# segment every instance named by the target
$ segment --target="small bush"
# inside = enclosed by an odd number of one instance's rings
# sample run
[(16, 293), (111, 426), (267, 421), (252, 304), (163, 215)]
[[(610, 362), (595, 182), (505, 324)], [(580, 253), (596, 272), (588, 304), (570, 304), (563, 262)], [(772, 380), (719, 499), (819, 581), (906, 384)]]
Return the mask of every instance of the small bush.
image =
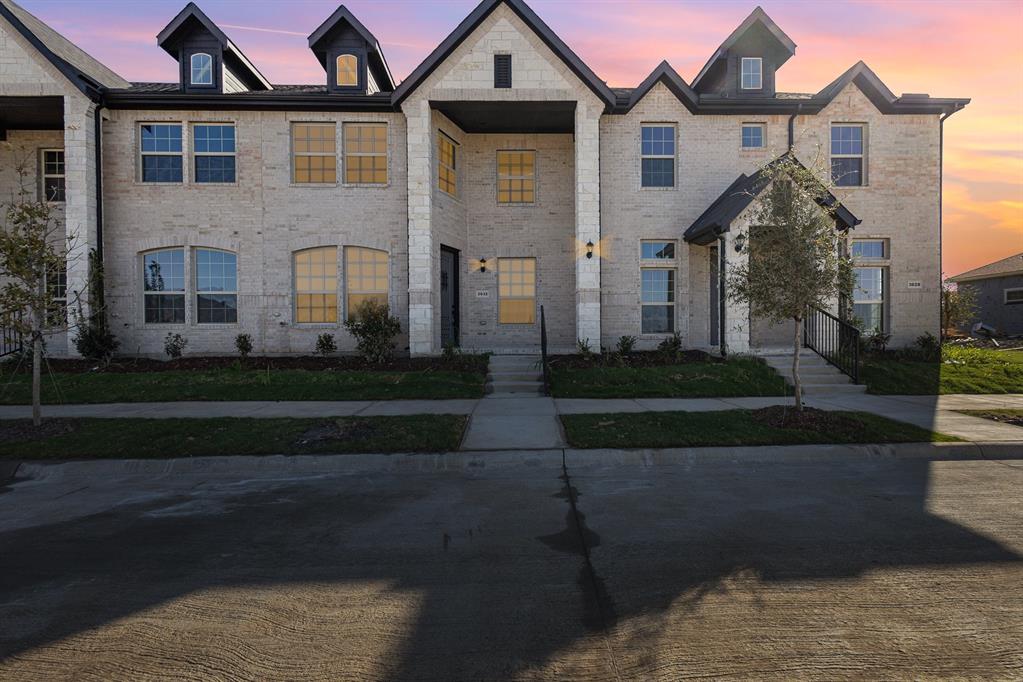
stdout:
[(681, 335), (676, 331), (669, 337), (662, 340), (658, 347), (658, 351), (664, 355), (673, 358), (677, 358), (681, 356), (683, 348), (683, 343)]
[(172, 359), (177, 359), (181, 357), (188, 342), (180, 333), (168, 333), (165, 338), (164, 343), (164, 349), (166, 354)]
[(394, 346), (393, 339), (400, 331), (400, 320), (390, 315), (388, 305), (371, 300), (366, 300), (358, 308), (355, 314), (345, 321), (345, 327), (357, 340), (357, 350), (360, 355), (370, 362), (382, 363), (388, 361), (393, 355)]
[(326, 356), (334, 353), (338, 350), (333, 335), (328, 333), (323, 333), (318, 336), (316, 342), (314, 351), (315, 355)]
[(883, 332), (879, 329), (876, 329), (867, 336), (866, 339), (869, 349), (874, 352), (883, 353), (891, 339), (891, 335)]
[(448, 343), (443, 346), (442, 354), (444, 359), (448, 360), (452, 360), (456, 358), (459, 354), (457, 347), (452, 343)]
[(243, 333), (237, 335), (235, 341), (235, 346), (240, 356), (244, 361), (253, 350), (251, 335)]
[(636, 336), (624, 335), (619, 338), (617, 345), (617, 352), (623, 355), (628, 355), (634, 351), (637, 340)]
[(588, 338), (586, 339), (577, 339), (577, 351), (579, 355), (586, 359), (592, 358), (594, 354)]
[(113, 356), (120, 344), (114, 335), (105, 325), (87, 323), (78, 325), (77, 335), (74, 340), (74, 344), (77, 351), (81, 356), (89, 360), (107, 362)]
[(915, 345), (923, 359), (930, 361), (936, 361), (941, 359), (941, 345), (938, 339), (929, 331), (915, 339)]

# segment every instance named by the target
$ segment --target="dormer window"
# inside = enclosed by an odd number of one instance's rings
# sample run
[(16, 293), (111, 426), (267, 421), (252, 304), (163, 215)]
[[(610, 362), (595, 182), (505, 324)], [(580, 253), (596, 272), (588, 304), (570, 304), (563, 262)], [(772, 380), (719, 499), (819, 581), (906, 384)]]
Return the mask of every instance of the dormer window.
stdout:
[(741, 88), (744, 90), (761, 90), (763, 86), (762, 58), (758, 57), (743, 57), (741, 60)]
[(190, 59), (190, 84), (194, 86), (197, 85), (213, 85), (213, 60), (211, 55), (206, 53), (194, 53)]
[(358, 64), (358, 56), (351, 54), (340, 54), (336, 60), (336, 85), (339, 87), (358, 87), (359, 83)]

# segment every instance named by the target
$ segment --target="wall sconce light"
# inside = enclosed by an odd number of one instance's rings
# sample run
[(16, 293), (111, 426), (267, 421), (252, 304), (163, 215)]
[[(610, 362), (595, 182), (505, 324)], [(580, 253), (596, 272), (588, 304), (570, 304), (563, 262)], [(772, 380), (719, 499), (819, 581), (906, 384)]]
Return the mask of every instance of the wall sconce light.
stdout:
[(487, 261), (484, 257), (479, 259), (480, 270), (481, 274), (486, 272), (486, 265)]
[(586, 245), (587, 251), (586, 255), (587, 259), (592, 259), (593, 253), (594, 245), (592, 241), (588, 241)]
[(735, 240), (735, 244), (734, 248), (737, 253), (741, 253), (742, 252), (746, 242), (746, 235), (741, 233), (736, 236)]

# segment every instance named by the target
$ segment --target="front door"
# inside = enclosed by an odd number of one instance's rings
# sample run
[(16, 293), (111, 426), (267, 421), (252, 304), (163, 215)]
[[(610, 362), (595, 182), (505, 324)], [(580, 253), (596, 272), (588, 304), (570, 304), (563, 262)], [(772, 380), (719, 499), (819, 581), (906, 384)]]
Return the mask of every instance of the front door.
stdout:
[(447, 346), (459, 346), (459, 265), (459, 251), (441, 245), (441, 329), (442, 345)]

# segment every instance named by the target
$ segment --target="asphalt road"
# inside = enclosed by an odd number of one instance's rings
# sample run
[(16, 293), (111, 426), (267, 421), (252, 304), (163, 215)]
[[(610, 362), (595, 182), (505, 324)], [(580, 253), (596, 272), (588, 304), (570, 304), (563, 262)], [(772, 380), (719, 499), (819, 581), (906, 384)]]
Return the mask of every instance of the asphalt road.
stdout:
[(443, 470), (317, 473), (54, 475), (0, 486), (0, 680), (221, 679), (405, 680), (550, 679), (822, 679), (1023, 678), (1023, 462), (865, 459), (819, 462), (585, 464), (553, 454), (502, 465)]

